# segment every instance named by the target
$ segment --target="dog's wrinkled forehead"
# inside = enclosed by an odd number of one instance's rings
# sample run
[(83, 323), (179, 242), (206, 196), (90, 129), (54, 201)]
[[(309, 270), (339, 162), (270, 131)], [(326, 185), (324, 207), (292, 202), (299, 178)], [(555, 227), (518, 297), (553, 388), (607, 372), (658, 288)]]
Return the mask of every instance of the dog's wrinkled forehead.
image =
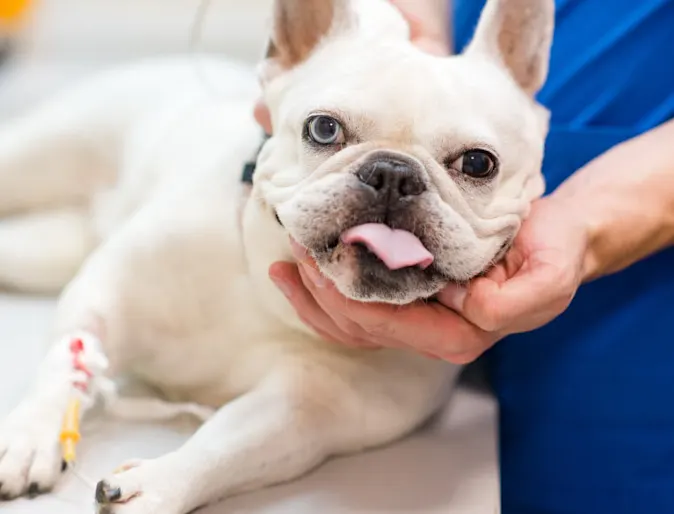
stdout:
[[(283, 102), (278, 104), (278, 119), (297, 124), (313, 112), (327, 112), (338, 114), (347, 126), (355, 126), (364, 140), (376, 139), (411, 144), (432, 142), (436, 138), (453, 138), (479, 140), (495, 147), (498, 143), (493, 139), (511, 133), (520, 126), (531, 107), (529, 99), (523, 95), (505, 75), (494, 72), (494, 67), (486, 62), (472, 61), (464, 57), (440, 59), (426, 55), (410, 45), (400, 44), (376, 45), (361, 51), (357, 60), (346, 56), (353, 54), (355, 43), (346, 41), (328, 47), (287, 78), (288, 87), (283, 94)], [(514, 108), (516, 103), (522, 104), (520, 109)]]

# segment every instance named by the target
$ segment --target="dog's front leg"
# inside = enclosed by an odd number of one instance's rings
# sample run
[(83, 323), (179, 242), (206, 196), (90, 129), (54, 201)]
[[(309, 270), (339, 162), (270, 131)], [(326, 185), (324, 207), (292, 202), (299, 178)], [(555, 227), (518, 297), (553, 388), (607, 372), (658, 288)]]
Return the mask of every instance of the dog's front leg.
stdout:
[(398, 375), (389, 368), (391, 376), (386, 378), (371, 368), (358, 370), (343, 368), (339, 370), (308, 360), (302, 363), (286, 366), (255, 389), (222, 408), (180, 449), (158, 459), (136, 462), (98, 484), (96, 499), (100, 511), (109, 514), (186, 514), (194, 509), (235, 494), (290, 480), (300, 476), (319, 464), (330, 455), (349, 453), (393, 440), (412, 429), (432, 411), (429, 390), (438, 388), (438, 373), (428, 381), (424, 376)]
[(65, 470), (65, 465), (62, 461), (59, 443), (59, 433), (71, 399), (82, 396), (92, 386), (93, 375), (101, 373), (105, 365), (97, 339), (93, 334), (85, 332), (73, 332), (57, 341), (52, 347), (39, 369), (37, 379), (30, 392), (10, 414), (0, 422), (0, 501), (6, 501), (26, 493), (33, 496), (51, 489), (55, 484), (61, 472)]
[(185, 514), (200, 506), (236, 493), (291, 479), (303, 473), (321, 461), (325, 456), (334, 418), (324, 415), (329, 406), (312, 405), (306, 399), (285, 395), (267, 386), (247, 394), (222, 408), (179, 450), (154, 460), (138, 461), (122, 467), (123, 471), (98, 484), (95, 501), (102, 507), (100, 512), (126, 514)]

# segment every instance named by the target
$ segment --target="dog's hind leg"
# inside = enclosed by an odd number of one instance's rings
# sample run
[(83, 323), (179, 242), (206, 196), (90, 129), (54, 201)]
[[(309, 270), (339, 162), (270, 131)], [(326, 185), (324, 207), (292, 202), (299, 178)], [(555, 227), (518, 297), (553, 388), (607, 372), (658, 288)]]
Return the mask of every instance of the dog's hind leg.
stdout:
[[(169, 107), (179, 110), (176, 103), (186, 106), (198, 100), (211, 99), (212, 94), (194, 72), (192, 58), (175, 58), (106, 72), (57, 97), (16, 120), (0, 124), (0, 217), (31, 210), (86, 203), (95, 191), (116, 181), (122, 155), (129, 136), (147, 114)], [(219, 60), (213, 60), (206, 68), (212, 70), (225, 97), (234, 101), (253, 102), (256, 93), (254, 75), (247, 70), (224, 64)]]
[(99, 184), (110, 181), (114, 174), (114, 160), (111, 154), (115, 148), (106, 148), (100, 138), (88, 107), (67, 98), (57, 100), (22, 117), (0, 126), (0, 216), (66, 205), (85, 204)]
[(25, 214), (0, 220), (0, 287), (27, 293), (51, 294), (60, 291), (75, 275), (78, 269), (95, 246), (97, 241), (92, 229), (89, 215), (84, 209), (73, 207)]

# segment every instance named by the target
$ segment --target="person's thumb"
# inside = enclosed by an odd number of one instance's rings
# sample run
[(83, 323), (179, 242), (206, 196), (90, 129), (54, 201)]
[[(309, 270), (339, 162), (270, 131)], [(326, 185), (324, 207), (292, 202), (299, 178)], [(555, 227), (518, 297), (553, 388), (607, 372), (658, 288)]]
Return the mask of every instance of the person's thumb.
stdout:
[(502, 284), (487, 277), (482, 277), (472, 280), (466, 290), (449, 289), (439, 300), (458, 312), (467, 320), (487, 332), (500, 333), (511, 333), (531, 330), (546, 323), (558, 315), (568, 306), (577, 286), (562, 270), (548, 263), (541, 263), (523, 273), (516, 275)]
[(464, 305), (468, 291), (467, 287), (456, 284), (450, 284), (437, 294), (437, 300), (442, 304), (458, 313), (463, 313)]
[(503, 292), (499, 284), (489, 278), (481, 277), (473, 280), (466, 286), (450, 284), (438, 294), (438, 301), (461, 315), (472, 324), (487, 332), (496, 332), (511, 320), (507, 319), (511, 314), (503, 304), (504, 298)]
[(438, 301), (461, 315), (472, 324), (487, 332), (497, 332), (510, 322), (510, 316), (514, 315), (505, 303), (507, 297), (511, 299), (506, 288), (505, 293), (500, 285), (489, 278), (481, 277), (470, 282), (468, 286), (450, 285), (438, 294)]

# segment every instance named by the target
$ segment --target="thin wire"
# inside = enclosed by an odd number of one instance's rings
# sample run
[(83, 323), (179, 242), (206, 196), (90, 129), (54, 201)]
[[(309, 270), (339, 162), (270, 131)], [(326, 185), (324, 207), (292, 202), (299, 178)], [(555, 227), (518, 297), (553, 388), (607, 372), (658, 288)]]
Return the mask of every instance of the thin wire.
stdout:
[(189, 37), (189, 47), (191, 52), (195, 52), (197, 46), (201, 38), (204, 21), (212, 5), (212, 0), (201, 0), (199, 3), (196, 14), (191, 27)]
[(97, 483), (92, 479), (81, 473), (78, 469), (77, 463), (73, 465), (69, 466), (68, 471), (70, 471), (75, 478), (76, 478), (83, 484), (91, 490), (94, 491), (96, 488)]
[[(93, 492), (96, 488), (96, 481), (87, 476), (77, 469), (79, 467), (77, 463), (71, 463), (67, 469), (67, 473), (71, 474), (80, 484), (84, 485), (88, 492), (94, 493)], [(90, 503), (88, 500), (82, 497), (73, 498), (61, 492), (57, 492), (53, 495), (56, 500), (76, 506), (84, 506)]]
[(188, 41), (189, 52), (193, 59), (194, 71), (198, 79), (206, 89), (210, 89), (213, 96), (220, 96), (220, 92), (216, 86), (209, 80), (206, 75), (199, 59), (199, 44), (202, 38), (205, 20), (213, 4), (213, 0), (200, 0), (196, 13), (191, 26)]

